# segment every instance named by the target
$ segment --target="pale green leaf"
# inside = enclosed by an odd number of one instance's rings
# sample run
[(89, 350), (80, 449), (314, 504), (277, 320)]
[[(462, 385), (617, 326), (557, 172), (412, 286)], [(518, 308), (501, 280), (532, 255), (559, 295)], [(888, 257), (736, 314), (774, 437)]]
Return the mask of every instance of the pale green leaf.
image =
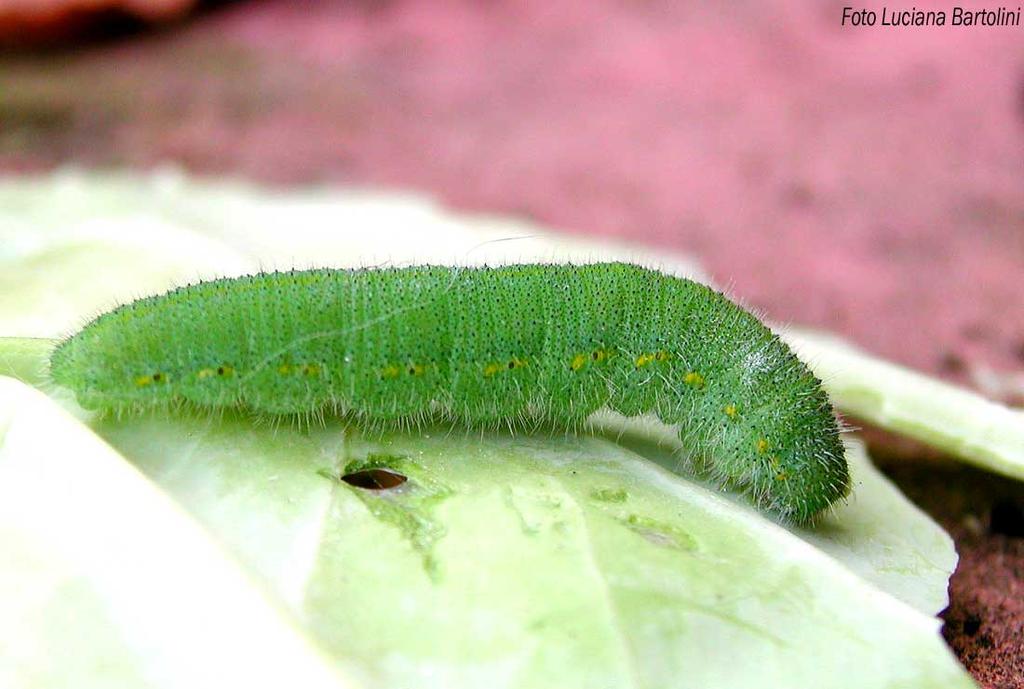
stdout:
[(914, 438), (984, 468), (1018, 479), (1024, 479), (1024, 412), (1013, 410), (968, 391), (869, 355), (836, 338), (815, 332), (790, 332), (788, 339), (812, 365), (838, 406), (851, 415), (903, 435)]
[(41, 394), (12, 379), (0, 375), (0, 627), (0, 687), (162, 687), (229, 686), (264, 687), (296, 686), (325, 688), (349, 686), (283, 610), (263, 593), (184, 511), (107, 445)]
[[(624, 444), (605, 436), (566, 436), (560, 433), (518, 436), (445, 429), (367, 437), (351, 435), (335, 420), (311, 429), (255, 427), (249, 419), (157, 418), (88, 421), (98, 432), (227, 544), (305, 624), (340, 666), (373, 686), (537, 686), (716, 687), (773, 686), (971, 686), (935, 632), (938, 622), (887, 595), (802, 538), (723, 495), (654, 465), (679, 461), (635, 430)], [(837, 513), (814, 535), (868, 571), (894, 561), (923, 578), (949, 571), (919, 559), (905, 541), (888, 563), (877, 562), (875, 533), (893, 526), (893, 513), (857, 514), (865, 485), (892, 494), (884, 482), (863, 481), (868, 466), (860, 448), (851, 453), (857, 493), (845, 510), (860, 518), (846, 521)], [(337, 480), (348, 467), (369, 461), (385, 464), (411, 478), (399, 489), (378, 494)], [(898, 505), (910, 522), (927, 521), (906, 504), (870, 494), (866, 500)], [(730, 648), (747, 660), (740, 663), (715, 648)]]
[[(613, 687), (972, 686), (935, 631), (955, 557), (949, 538), (873, 469), (858, 444), (849, 451), (855, 486), (851, 500), (813, 530), (784, 529), (735, 498), (668, 471), (682, 464), (665, 427), (602, 417), (597, 435), (569, 436), (554, 430), (518, 436), (440, 429), (375, 437), (348, 433), (336, 420), (308, 429), (256, 426), (247, 417), (96, 419), (44, 380), (45, 341), (0, 341), (0, 370), (39, 385), (125, 457), (175, 500), (260, 581), (272, 603), (288, 610), (343, 672), (371, 686)], [(530, 228), (494, 219), (459, 219), (416, 199), (357, 193), (270, 194), (240, 186), (199, 185), (173, 175), (142, 178), (69, 176), (0, 184), (0, 265), (14, 296), (0, 301), (0, 335), (56, 337), (106, 305), (197, 277), (307, 264), (345, 265), (414, 259), (448, 263), (503, 259), (606, 258), (622, 254), (578, 243), (568, 248)], [(410, 477), (408, 484), (385, 494), (368, 492), (337, 480), (349, 462), (386, 462)], [(134, 667), (149, 668), (162, 644), (138, 647), (136, 627), (115, 623), (109, 647), (135, 650), (117, 657)], [(121, 494), (154, 489), (144, 482), (95, 489), (95, 502), (132, 501), (132, 519), (147, 525), (149, 498)], [(190, 580), (187, 588), (210, 616), (232, 617), (234, 608), (217, 604), (218, 589)], [(142, 226), (164, 237), (154, 252), (127, 235)], [(81, 515), (62, 501), (50, 504), (50, 520), (72, 522)], [(24, 502), (40, 501), (39, 486), (19, 475), (8, 491), (23, 485)], [(120, 557), (94, 538), (91, 566)], [(101, 620), (113, 613), (102, 596), (81, 618)], [(94, 599), (109, 571), (101, 567), (81, 594)], [(31, 407), (37, 429), (47, 427), (55, 411)], [(167, 634), (184, 634), (173, 618)], [(38, 672), (36, 655), (23, 666)], [(249, 625), (281, 623), (240, 618)], [(22, 406), (20, 392), (6, 403)]]

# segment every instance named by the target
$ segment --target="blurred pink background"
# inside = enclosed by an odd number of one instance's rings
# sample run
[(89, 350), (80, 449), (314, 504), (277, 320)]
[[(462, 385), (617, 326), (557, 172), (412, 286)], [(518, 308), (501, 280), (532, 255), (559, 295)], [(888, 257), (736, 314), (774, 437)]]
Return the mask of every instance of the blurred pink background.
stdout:
[(421, 189), (459, 207), (516, 213), (570, 232), (622, 237), (697, 254), (720, 284), (775, 319), (833, 329), (884, 356), (968, 383), (978, 368), (1007, 372), (1021, 369), (1024, 356), (1024, 198), (1021, 193), (1024, 124), (1024, 27), (842, 28), (842, 2), (767, 2), (728, 4), (578, 0), (526, 3), (405, 1), (386, 2), (250, 2), (224, 5), (157, 33), (81, 45), (70, 53), (8, 54), (0, 65), (0, 170), (42, 170), (70, 160), (92, 165), (150, 165), (172, 160), (200, 173), (235, 173), (281, 185), (330, 181)]

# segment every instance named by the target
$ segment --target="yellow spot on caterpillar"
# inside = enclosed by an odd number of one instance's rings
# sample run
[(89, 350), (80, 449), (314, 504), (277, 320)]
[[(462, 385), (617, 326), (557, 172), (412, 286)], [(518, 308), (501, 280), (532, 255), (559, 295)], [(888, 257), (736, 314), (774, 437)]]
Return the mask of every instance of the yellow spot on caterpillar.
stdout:
[(654, 355), (648, 354), (642, 354), (636, 358), (635, 362), (637, 367), (641, 367), (645, 366), (655, 359)]
[(683, 379), (684, 383), (698, 389), (704, 387), (705, 379), (701, 374), (694, 372), (688, 372)]
[(656, 352), (654, 356), (655, 360), (661, 362), (668, 360), (671, 356), (670, 353), (662, 350)]
[(581, 369), (585, 364), (587, 360), (587, 355), (581, 354), (577, 354), (573, 359), (570, 366), (573, 371), (577, 371)]
[(205, 368), (197, 371), (197, 377), (200, 379), (204, 379), (215, 375), (215, 370), (211, 368)]
[(486, 377), (490, 377), (505, 370), (511, 370), (528, 366), (528, 361), (524, 359), (514, 357), (504, 363), (492, 363), (485, 366), (483, 372)]
[(282, 375), (288, 375), (291, 371), (291, 365), (284, 363), (286, 364), (281, 364), (278, 368), (278, 373)]
[(318, 376), (320, 372), (320, 366), (317, 364), (305, 364), (301, 369), (304, 374), (308, 376)]
[(409, 364), (408, 371), (409, 375), (418, 376), (422, 375), (425, 371), (425, 367), (421, 365), (417, 364)]
[(606, 360), (610, 357), (610, 353), (604, 349), (597, 349), (592, 354), (592, 359), (596, 362), (600, 363)]
[(724, 411), (725, 415), (731, 419), (735, 419), (738, 413), (735, 404), (729, 404), (724, 407)]
[(167, 382), (167, 376), (159, 372), (151, 375), (145, 375), (136, 377), (134, 382), (137, 386), (142, 387), (155, 383), (163, 383)]
[(777, 472), (774, 478), (779, 481), (785, 481), (788, 477), (788, 473), (784, 470)]
[(769, 447), (769, 443), (766, 438), (761, 438), (757, 440), (756, 444), (757, 452), (762, 455)]
[(230, 366), (222, 365), (217, 368), (216, 371), (217, 375), (222, 376), (230, 376), (234, 374), (234, 368)]
[(398, 366), (394, 365), (389, 365), (382, 369), (381, 375), (385, 378), (396, 378), (400, 374), (400, 370)]

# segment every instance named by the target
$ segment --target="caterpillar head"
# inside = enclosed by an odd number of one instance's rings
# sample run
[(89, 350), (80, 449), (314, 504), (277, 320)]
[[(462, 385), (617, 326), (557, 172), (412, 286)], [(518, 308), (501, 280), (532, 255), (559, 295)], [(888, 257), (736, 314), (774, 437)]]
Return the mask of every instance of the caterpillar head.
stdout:
[[(778, 426), (787, 430), (778, 446), (758, 456), (758, 467), (752, 485), (752, 490), (761, 505), (795, 523), (809, 523), (849, 493), (850, 485), (849, 473), (843, 445), (835, 418), (830, 407), (827, 411), (791, 424)], [(824, 428), (800, 428), (806, 425), (825, 426)]]

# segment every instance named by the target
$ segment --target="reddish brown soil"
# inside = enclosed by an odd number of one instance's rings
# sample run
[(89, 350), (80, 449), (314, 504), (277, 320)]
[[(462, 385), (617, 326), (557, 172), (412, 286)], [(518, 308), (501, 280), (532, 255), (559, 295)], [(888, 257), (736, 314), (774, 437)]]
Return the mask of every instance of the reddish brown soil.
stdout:
[[(515, 213), (573, 232), (628, 238), (698, 255), (718, 282), (774, 319), (829, 328), (884, 356), (1010, 400), (1024, 400), (1024, 297), (1019, 285), (1024, 271), (1024, 48), (1017, 28), (844, 29), (838, 25), (844, 3), (784, 0), (749, 3), (588, 0), (528, 3), (415, 0), (333, 2), (268, 0), (224, 5), (161, 34), (136, 34), (59, 51), (0, 55), (0, 171), (46, 170), (61, 164), (147, 166), (172, 161), (197, 172), (237, 174), (278, 185), (334, 181), (430, 191), (456, 207)], [(946, 638), (975, 676), (989, 687), (1023, 687), (1024, 543), (1018, 527), (1024, 497), (1019, 484), (962, 467), (928, 462), (919, 447), (877, 436), (873, 445), (890, 476), (952, 531), (963, 559), (953, 580)]]
[(964, 665), (983, 686), (993, 689), (1024, 687), (1024, 485), (962, 465), (944, 461), (929, 451), (905, 442), (888, 442), (881, 433), (871, 433), (876, 461), (907, 495), (940, 522), (953, 536), (961, 561), (950, 583), (950, 606), (943, 615), (945, 621), (944, 636)]

